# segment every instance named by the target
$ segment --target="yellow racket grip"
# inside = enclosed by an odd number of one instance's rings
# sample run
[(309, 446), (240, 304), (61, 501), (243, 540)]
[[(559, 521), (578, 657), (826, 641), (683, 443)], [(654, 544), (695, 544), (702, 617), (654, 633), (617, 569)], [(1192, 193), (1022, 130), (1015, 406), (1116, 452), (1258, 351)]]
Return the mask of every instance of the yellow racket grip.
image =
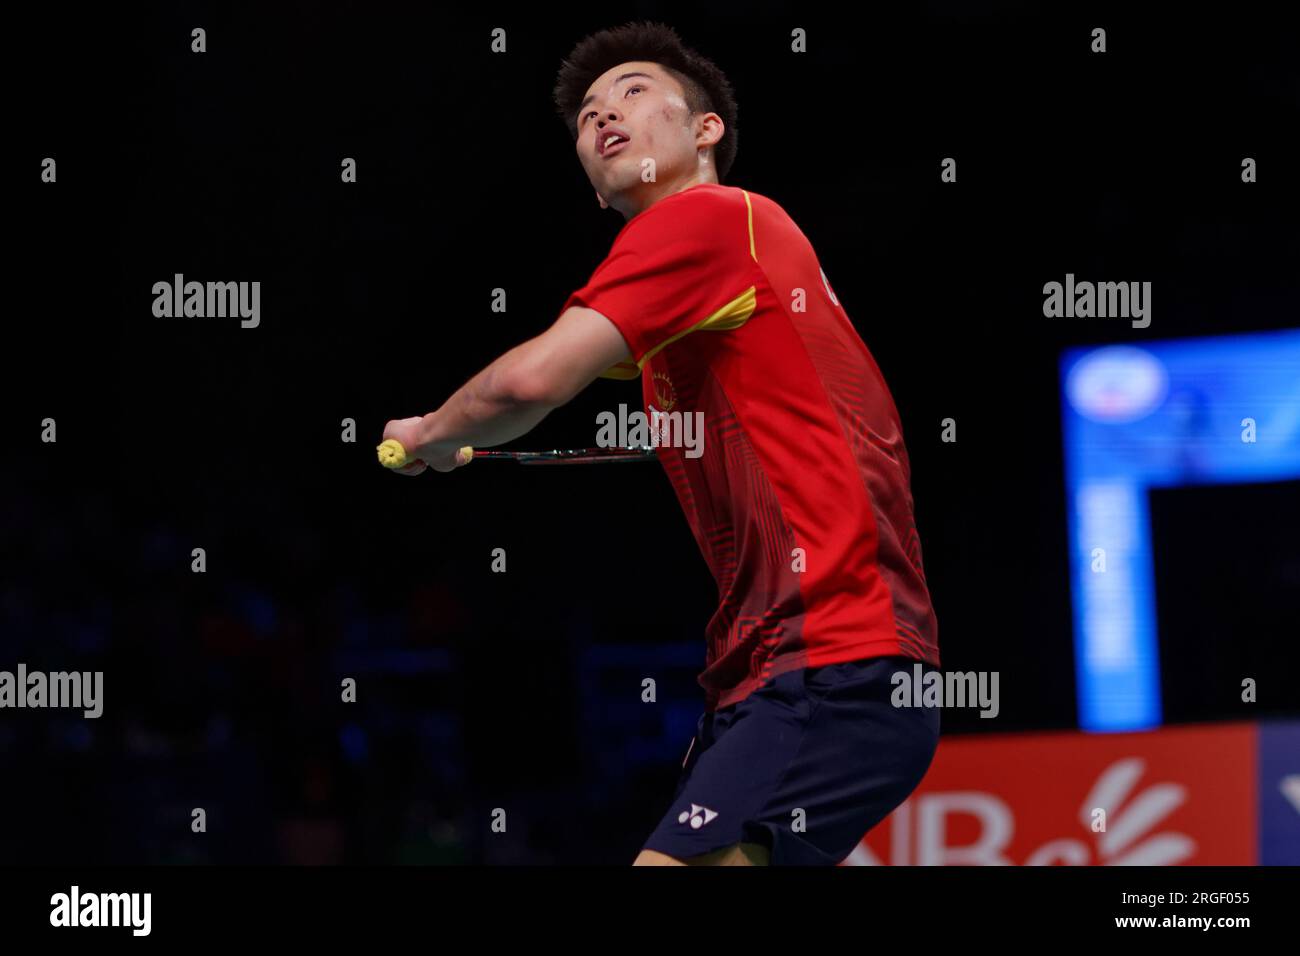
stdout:
[(405, 466), (408, 462), (406, 450), (401, 443), (394, 439), (389, 439), (384, 441), (377, 447), (378, 459), (381, 465), (387, 468), (396, 469)]
[[(394, 439), (389, 439), (382, 442), (377, 448), (378, 457), (380, 464), (389, 469), (399, 469), (410, 463), (407, 452), (400, 442)], [(459, 450), (459, 456), (467, 464), (473, 457), (473, 447), (465, 446)]]

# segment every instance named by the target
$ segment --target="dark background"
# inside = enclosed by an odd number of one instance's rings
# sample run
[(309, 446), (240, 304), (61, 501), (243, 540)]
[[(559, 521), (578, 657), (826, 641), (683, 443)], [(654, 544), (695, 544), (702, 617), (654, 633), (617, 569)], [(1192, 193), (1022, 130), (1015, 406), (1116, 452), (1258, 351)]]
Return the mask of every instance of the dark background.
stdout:
[[(585, 34), (635, 18), (662, 19), (729, 74), (740, 100), (739, 155), (727, 182), (776, 199), (803, 229), (889, 381), (906, 429), (917, 513), (945, 668), (1001, 672), (1000, 731), (1076, 727), (1058, 372), (1063, 347), (1280, 328), (1300, 324), (1295, 130), (1300, 89), (1291, 34), (1276, 22), (1190, 15), (1149, 24), (1103, 7), (1046, 17), (1026, 5), (931, 4), (854, 21), (836, 5), (643, 3), (455, 14), (384, 3), (173, 4), (93, 17), (57, 4), (14, 21), (10, 89), (10, 313), (4, 329), (0, 557), (0, 669), (105, 671), (105, 716), (94, 722), (60, 711), (4, 711), (0, 724), (0, 860), (23, 862), (629, 862), (664, 809), (702, 702), (703, 632), (717, 593), (659, 467), (533, 469), (484, 461), (453, 474), (401, 479), (378, 468), (373, 453), (386, 419), (428, 412), (498, 353), (544, 329), (604, 256), (623, 218), (598, 206), (549, 98), (560, 61)], [(1164, 715), (1170, 723), (1298, 713), (1293, 680), (1245, 713), (1222, 673), (1294, 674), (1300, 662), (1300, 482), (1159, 492), (1153, 498)], [(153, 318), (151, 285), (178, 272), (195, 279), (262, 281), (262, 324)], [(1154, 322), (1044, 319), (1041, 285), (1064, 277), (1153, 281)], [(596, 412), (639, 401), (639, 384), (600, 381), (517, 446), (590, 445)], [(949, 711), (944, 733), (986, 731), (974, 713)], [(58, 159), (58, 186), (38, 182), (42, 157)], [(1109, 53), (1089, 53), (1091, 27), (1107, 27)], [(809, 54), (788, 52), (793, 27), (809, 30)], [(1242, 157), (1258, 159), (1260, 183), (1240, 183)], [(939, 182), (939, 160), (957, 157), (958, 183)], [(359, 183), (339, 183), (341, 158), (358, 160)], [(209, 833), (190, 833), (190, 808), (207, 809)], [(37, 440), (45, 416), (58, 420), (58, 444)], [(190, 53), (192, 27), (207, 28), (208, 53)], [(508, 835), (487, 830), (495, 807), (508, 811)], [(642, 678), (658, 680), (658, 704), (640, 702)], [(495, 26), (508, 30), (508, 54), (489, 52)], [(208, 572), (190, 573), (191, 548), (206, 548)], [(357, 678), (358, 702), (340, 703), (342, 678)], [(494, 287), (508, 290), (508, 313), (489, 310)], [(507, 549), (508, 573), (490, 573), (495, 547)], [(957, 419), (957, 443), (939, 440), (946, 417)], [(357, 442), (339, 441), (347, 417), (357, 420)]]

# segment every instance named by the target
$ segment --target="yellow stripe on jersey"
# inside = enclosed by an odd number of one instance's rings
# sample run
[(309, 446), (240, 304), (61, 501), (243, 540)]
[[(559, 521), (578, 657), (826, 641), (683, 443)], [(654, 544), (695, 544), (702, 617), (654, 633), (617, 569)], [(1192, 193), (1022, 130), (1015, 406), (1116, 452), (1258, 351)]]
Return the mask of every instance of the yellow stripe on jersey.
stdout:
[(601, 373), (599, 377), (608, 379), (629, 380), (637, 378), (641, 375), (641, 370), (638, 364), (630, 362), (620, 362)]
[(748, 228), (749, 232), (751, 257), (757, 262), (753, 223), (753, 213), (752, 204), (750, 200), (750, 194), (746, 191), (742, 190), (746, 201), (748, 212)]
[(619, 363), (602, 372), (599, 377), (613, 379), (632, 379), (637, 377), (647, 361), (664, 348), (687, 335), (697, 331), (729, 331), (741, 327), (752, 315), (756, 308), (756, 286), (750, 286), (747, 290), (710, 315), (694, 325), (672, 336), (648, 351), (638, 361)]

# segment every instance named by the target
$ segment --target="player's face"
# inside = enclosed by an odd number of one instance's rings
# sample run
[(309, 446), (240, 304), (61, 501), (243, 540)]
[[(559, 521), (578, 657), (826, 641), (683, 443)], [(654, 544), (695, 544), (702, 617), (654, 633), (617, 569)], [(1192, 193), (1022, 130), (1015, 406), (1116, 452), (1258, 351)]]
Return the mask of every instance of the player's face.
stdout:
[(699, 163), (698, 131), (679, 83), (656, 64), (633, 60), (608, 70), (589, 87), (577, 117), (578, 138), (576, 145), (578, 156), (595, 190), (610, 205), (626, 213), (644, 204), (639, 199), (660, 192), (656, 185), (670, 184), (697, 174)]

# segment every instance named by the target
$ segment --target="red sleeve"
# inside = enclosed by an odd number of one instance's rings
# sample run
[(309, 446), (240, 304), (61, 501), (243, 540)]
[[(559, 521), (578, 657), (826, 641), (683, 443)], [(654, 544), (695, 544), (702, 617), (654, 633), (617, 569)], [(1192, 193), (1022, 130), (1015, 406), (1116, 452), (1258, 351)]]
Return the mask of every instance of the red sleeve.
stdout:
[(601, 375), (611, 378), (636, 378), (646, 360), (664, 346), (715, 319), (749, 292), (752, 299), (758, 268), (752, 254), (748, 203), (743, 191), (704, 186), (666, 198), (629, 221), (585, 286), (571, 294), (561, 311), (577, 304), (604, 314), (622, 332), (633, 360), (613, 367)]

